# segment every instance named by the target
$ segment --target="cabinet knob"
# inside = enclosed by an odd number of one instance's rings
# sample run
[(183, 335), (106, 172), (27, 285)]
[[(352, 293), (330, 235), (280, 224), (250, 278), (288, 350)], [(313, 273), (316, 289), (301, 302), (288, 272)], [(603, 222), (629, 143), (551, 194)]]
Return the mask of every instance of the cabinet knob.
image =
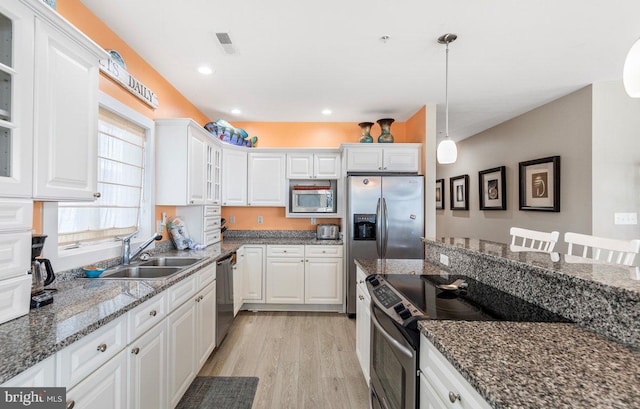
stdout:
[(364, 280), (359, 280), (359, 284), (364, 284)]
[(377, 168), (380, 170), (382, 170), (382, 167)]
[(385, 170), (387, 170), (387, 167), (382, 168)]
[(137, 355), (140, 351), (141, 350), (137, 347), (136, 347), (132, 349), (131, 352), (132, 354)]
[(157, 311), (155, 310), (151, 310), (153, 311), (150, 311), (149, 315), (153, 317), (155, 317), (157, 315)]
[(71, 400), (66, 402), (66, 408), (69, 409), (73, 409), (75, 406), (75, 401), (73, 400)]
[(97, 351), (104, 352), (107, 350), (107, 345), (105, 344), (101, 344), (97, 347)]
[(99, 198), (101, 197), (101, 193), (99, 192), (97, 192), (93, 194), (94, 199), (95, 198)]
[(358, 296), (360, 300), (364, 300), (364, 297), (361, 295)]
[(459, 394), (455, 394), (454, 392), (450, 391), (448, 396), (451, 403), (455, 403), (457, 399), (458, 400), (461, 400), (461, 398)]
[(193, 204), (194, 202), (194, 200), (191, 200), (190, 203)]

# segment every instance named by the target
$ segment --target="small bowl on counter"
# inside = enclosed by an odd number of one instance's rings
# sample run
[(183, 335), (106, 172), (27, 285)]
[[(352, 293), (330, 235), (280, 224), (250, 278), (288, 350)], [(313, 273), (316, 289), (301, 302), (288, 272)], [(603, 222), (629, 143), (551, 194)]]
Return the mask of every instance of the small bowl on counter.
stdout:
[(83, 267), (83, 270), (85, 274), (88, 278), (96, 278), (100, 276), (106, 269), (107, 268), (103, 268), (95, 266), (90, 265), (88, 266)]

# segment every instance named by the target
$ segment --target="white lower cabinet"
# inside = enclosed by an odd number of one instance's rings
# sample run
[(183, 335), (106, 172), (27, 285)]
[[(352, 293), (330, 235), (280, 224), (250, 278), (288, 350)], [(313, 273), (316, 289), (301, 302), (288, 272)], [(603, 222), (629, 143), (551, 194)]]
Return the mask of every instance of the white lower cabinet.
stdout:
[(233, 267), (233, 288), (234, 310), (234, 318), (238, 313), (243, 305), (244, 285), (244, 277), (245, 255), (245, 251), (244, 246), (238, 249), (236, 253), (236, 263)]
[(343, 265), (342, 258), (316, 258), (305, 258), (305, 304), (341, 304), (343, 301)]
[(49, 387), (56, 384), (55, 381), (55, 355), (53, 355), (30, 368), (4, 383), (1, 387)]
[(162, 321), (130, 344), (127, 350), (128, 364), (128, 397), (130, 409), (167, 409), (167, 341), (166, 320)]
[(168, 340), (169, 344), (168, 363), (168, 386), (169, 406), (172, 408), (176, 406), (196, 374), (196, 330), (197, 322), (195, 297), (192, 301), (188, 301), (171, 313), (168, 318)]
[(197, 304), (196, 310), (197, 318), (196, 355), (196, 371), (202, 367), (215, 347), (216, 335), (216, 282), (213, 282), (197, 295), (195, 299)]
[(365, 282), (366, 274), (358, 267), (357, 272), (356, 299), (356, 355), (358, 359), (367, 384), (370, 382), (370, 332), (371, 326), (370, 297)]
[(266, 302), (280, 304), (304, 304), (304, 286), (305, 270), (304, 259), (300, 258), (275, 258), (269, 257), (267, 260), (266, 274), (267, 278), (266, 287)]
[(67, 398), (68, 406), (70, 406), (70, 401), (74, 403), (74, 409), (127, 409), (127, 351), (123, 350), (74, 387), (67, 391)]
[(471, 385), (436, 348), (425, 336), (421, 334), (420, 341), (420, 356), (419, 360), (420, 376), (420, 409), (441, 409), (450, 408), (469, 409), (489, 409), (490, 406)]
[(298, 245), (285, 246), (279, 245), (268, 245), (267, 249), (266, 286), (266, 303), (285, 304), (342, 304), (344, 299), (343, 290), (343, 269), (342, 246)]
[(243, 245), (244, 252), (243, 279), (243, 302), (261, 303), (265, 303), (265, 290), (264, 286), (265, 278), (265, 245)]

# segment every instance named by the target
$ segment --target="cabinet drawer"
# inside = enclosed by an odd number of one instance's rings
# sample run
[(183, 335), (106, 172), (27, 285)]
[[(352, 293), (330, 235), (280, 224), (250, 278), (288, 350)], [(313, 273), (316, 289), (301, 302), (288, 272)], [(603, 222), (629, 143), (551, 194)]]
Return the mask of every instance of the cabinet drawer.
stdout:
[(213, 217), (205, 217), (204, 220), (204, 226), (203, 230), (206, 232), (209, 232), (220, 228), (221, 221), (221, 217), (219, 216), (215, 216)]
[(343, 257), (343, 247), (335, 245), (306, 245), (305, 248), (305, 256), (310, 257)]
[(193, 296), (196, 294), (197, 290), (196, 288), (197, 284), (196, 275), (193, 275), (180, 282), (174, 285), (169, 288), (167, 293), (168, 299), (167, 298), (168, 306), (168, 313), (170, 313)]
[(31, 229), (33, 216), (33, 202), (30, 200), (22, 200), (0, 199), (0, 231), (5, 231)]
[[(425, 377), (426, 381), (433, 389), (438, 398), (447, 405), (446, 407), (470, 409), (490, 409), (489, 405), (469, 383), (423, 335), (421, 335), (420, 342), (420, 365), (421, 377)], [(460, 398), (450, 405), (450, 393)]]
[(216, 279), (216, 264), (215, 262), (202, 269), (196, 274), (198, 278), (198, 290), (203, 288), (212, 282)]
[(30, 268), (31, 240), (31, 232), (20, 232), (18, 233), (6, 233), (0, 234), (0, 280), (21, 276), (27, 273)]
[(304, 250), (305, 246), (303, 245), (277, 246), (279, 245), (267, 245), (267, 257), (304, 257)]
[(165, 292), (162, 293), (143, 303), (127, 313), (128, 329), (128, 341), (129, 343), (136, 339), (165, 318), (167, 314), (166, 299)]
[(121, 351), (126, 345), (126, 320), (121, 317), (81, 339), (75, 343), (58, 352), (56, 356), (57, 379), (58, 385), (70, 389), (87, 376)]
[(204, 233), (204, 245), (208, 246), (212, 244), (217, 243), (221, 240), (221, 236), (220, 229), (216, 229), (213, 231)]
[(32, 279), (31, 275), (25, 274), (22, 276), (0, 281), (0, 324), (21, 316), (28, 314), (30, 306), (30, 299)]
[(221, 210), (220, 206), (204, 206), (204, 217), (220, 216), (221, 212)]

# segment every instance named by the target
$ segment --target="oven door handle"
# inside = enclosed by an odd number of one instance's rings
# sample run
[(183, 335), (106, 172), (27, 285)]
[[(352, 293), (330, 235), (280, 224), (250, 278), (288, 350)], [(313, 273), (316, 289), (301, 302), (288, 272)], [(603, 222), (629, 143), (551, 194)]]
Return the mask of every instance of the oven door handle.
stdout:
[(404, 346), (390, 335), (382, 326), (376, 317), (374, 311), (371, 311), (371, 320), (374, 325), (380, 332), (385, 339), (401, 353), (410, 359), (414, 359), (414, 351), (409, 349)]

